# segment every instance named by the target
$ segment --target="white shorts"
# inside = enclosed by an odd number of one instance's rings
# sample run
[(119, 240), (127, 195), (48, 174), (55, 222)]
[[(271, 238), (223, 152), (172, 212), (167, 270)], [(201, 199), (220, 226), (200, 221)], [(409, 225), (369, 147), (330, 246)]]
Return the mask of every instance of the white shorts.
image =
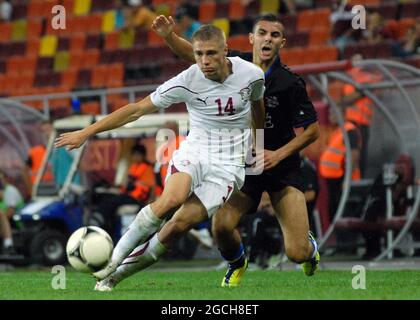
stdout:
[(194, 193), (200, 200), (206, 209), (210, 218), (230, 197), (235, 189), (239, 190), (243, 185), (245, 177), (245, 169), (242, 167), (223, 164), (211, 163), (206, 159), (200, 159), (200, 152), (195, 152), (194, 148), (190, 147), (187, 141), (183, 141), (179, 150), (175, 151), (169, 164), (165, 182), (173, 174), (177, 172), (181, 172), (189, 174), (192, 179), (190, 194)]

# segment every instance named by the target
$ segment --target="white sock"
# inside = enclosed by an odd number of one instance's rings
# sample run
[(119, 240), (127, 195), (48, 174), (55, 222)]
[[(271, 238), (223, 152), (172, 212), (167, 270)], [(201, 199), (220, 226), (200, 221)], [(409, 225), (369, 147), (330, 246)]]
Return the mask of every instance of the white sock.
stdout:
[(3, 242), (4, 249), (5, 248), (13, 247), (13, 242), (12, 238), (5, 238)]
[(316, 254), (318, 251), (318, 246), (316, 241), (310, 239), (310, 241), (313, 247), (313, 250), (311, 255), (311, 259), (313, 259), (316, 255)]
[(117, 269), (110, 277), (117, 283), (139, 271), (140, 271), (148, 267), (158, 261), (158, 260), (167, 250), (161, 242), (160, 242), (156, 233), (149, 241), (136, 247), (126, 259), (122, 263)]
[(158, 230), (163, 220), (156, 217), (151, 208), (150, 205), (147, 205), (138, 213), (135, 219), (121, 238), (114, 249), (112, 257), (112, 262), (119, 264), (124, 260), (127, 256), (138, 244), (142, 244), (144, 242), (154, 233)]

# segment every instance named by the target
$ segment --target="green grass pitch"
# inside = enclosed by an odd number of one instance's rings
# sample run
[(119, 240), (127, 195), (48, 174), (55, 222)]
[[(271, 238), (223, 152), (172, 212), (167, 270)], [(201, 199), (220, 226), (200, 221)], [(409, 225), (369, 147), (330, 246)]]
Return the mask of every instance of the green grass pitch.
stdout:
[(139, 273), (124, 281), (111, 293), (93, 292), (95, 282), (91, 275), (70, 271), (66, 272), (65, 290), (52, 289), (52, 284), (56, 275), (48, 271), (23, 271), (5, 271), (0, 273), (0, 300), (28, 299), (33, 300), (94, 300), (98, 299), (123, 300), (228, 300), (286, 300), (290, 299), (305, 300), (327, 300), (406, 299), (420, 299), (420, 271), (370, 271), (366, 270), (366, 289), (354, 289), (351, 282), (355, 276), (351, 271), (340, 271), (320, 270), (314, 277), (307, 277), (300, 272), (292, 270), (286, 271), (248, 271), (241, 286), (237, 288), (221, 288), (220, 284), (224, 271), (188, 271), (176, 272), (151, 270)]

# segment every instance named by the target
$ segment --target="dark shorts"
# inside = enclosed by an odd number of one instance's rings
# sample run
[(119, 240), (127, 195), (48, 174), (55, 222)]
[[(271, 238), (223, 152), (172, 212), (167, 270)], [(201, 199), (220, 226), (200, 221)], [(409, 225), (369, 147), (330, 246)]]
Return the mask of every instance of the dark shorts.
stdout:
[(243, 192), (252, 199), (256, 205), (255, 209), (259, 205), (263, 191), (271, 192), (275, 192), (280, 191), (286, 187), (291, 186), (303, 192), (304, 192), (304, 182), (302, 173), (299, 168), (292, 168), (294, 169), (284, 170), (273, 173), (268, 172), (264, 172), (260, 175), (247, 175), (243, 186), (241, 190)]

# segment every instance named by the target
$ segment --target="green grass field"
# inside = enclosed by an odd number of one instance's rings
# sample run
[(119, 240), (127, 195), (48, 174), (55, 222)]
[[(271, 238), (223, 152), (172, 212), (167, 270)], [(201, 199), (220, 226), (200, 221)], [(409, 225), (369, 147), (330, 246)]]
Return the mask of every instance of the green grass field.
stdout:
[(373, 299), (420, 299), (420, 271), (366, 271), (366, 289), (352, 289), (352, 280), (355, 275), (348, 271), (338, 271), (320, 270), (314, 277), (307, 277), (297, 271), (248, 271), (240, 288), (221, 288), (219, 285), (224, 271), (193, 271), (177, 272), (155, 271), (151, 270), (140, 273), (124, 281), (112, 293), (101, 293), (93, 291), (95, 282), (91, 275), (68, 271), (66, 275), (66, 290), (56, 290), (52, 288), (54, 274), (48, 271), (10, 271), (0, 272), (0, 299), (62, 300), (70, 299), (75, 300), (117, 299), (128, 300), (140, 299), (145, 300), (260, 300), (295, 299), (299, 300), (320, 299), (344, 300), (354, 299), (358, 300)]

